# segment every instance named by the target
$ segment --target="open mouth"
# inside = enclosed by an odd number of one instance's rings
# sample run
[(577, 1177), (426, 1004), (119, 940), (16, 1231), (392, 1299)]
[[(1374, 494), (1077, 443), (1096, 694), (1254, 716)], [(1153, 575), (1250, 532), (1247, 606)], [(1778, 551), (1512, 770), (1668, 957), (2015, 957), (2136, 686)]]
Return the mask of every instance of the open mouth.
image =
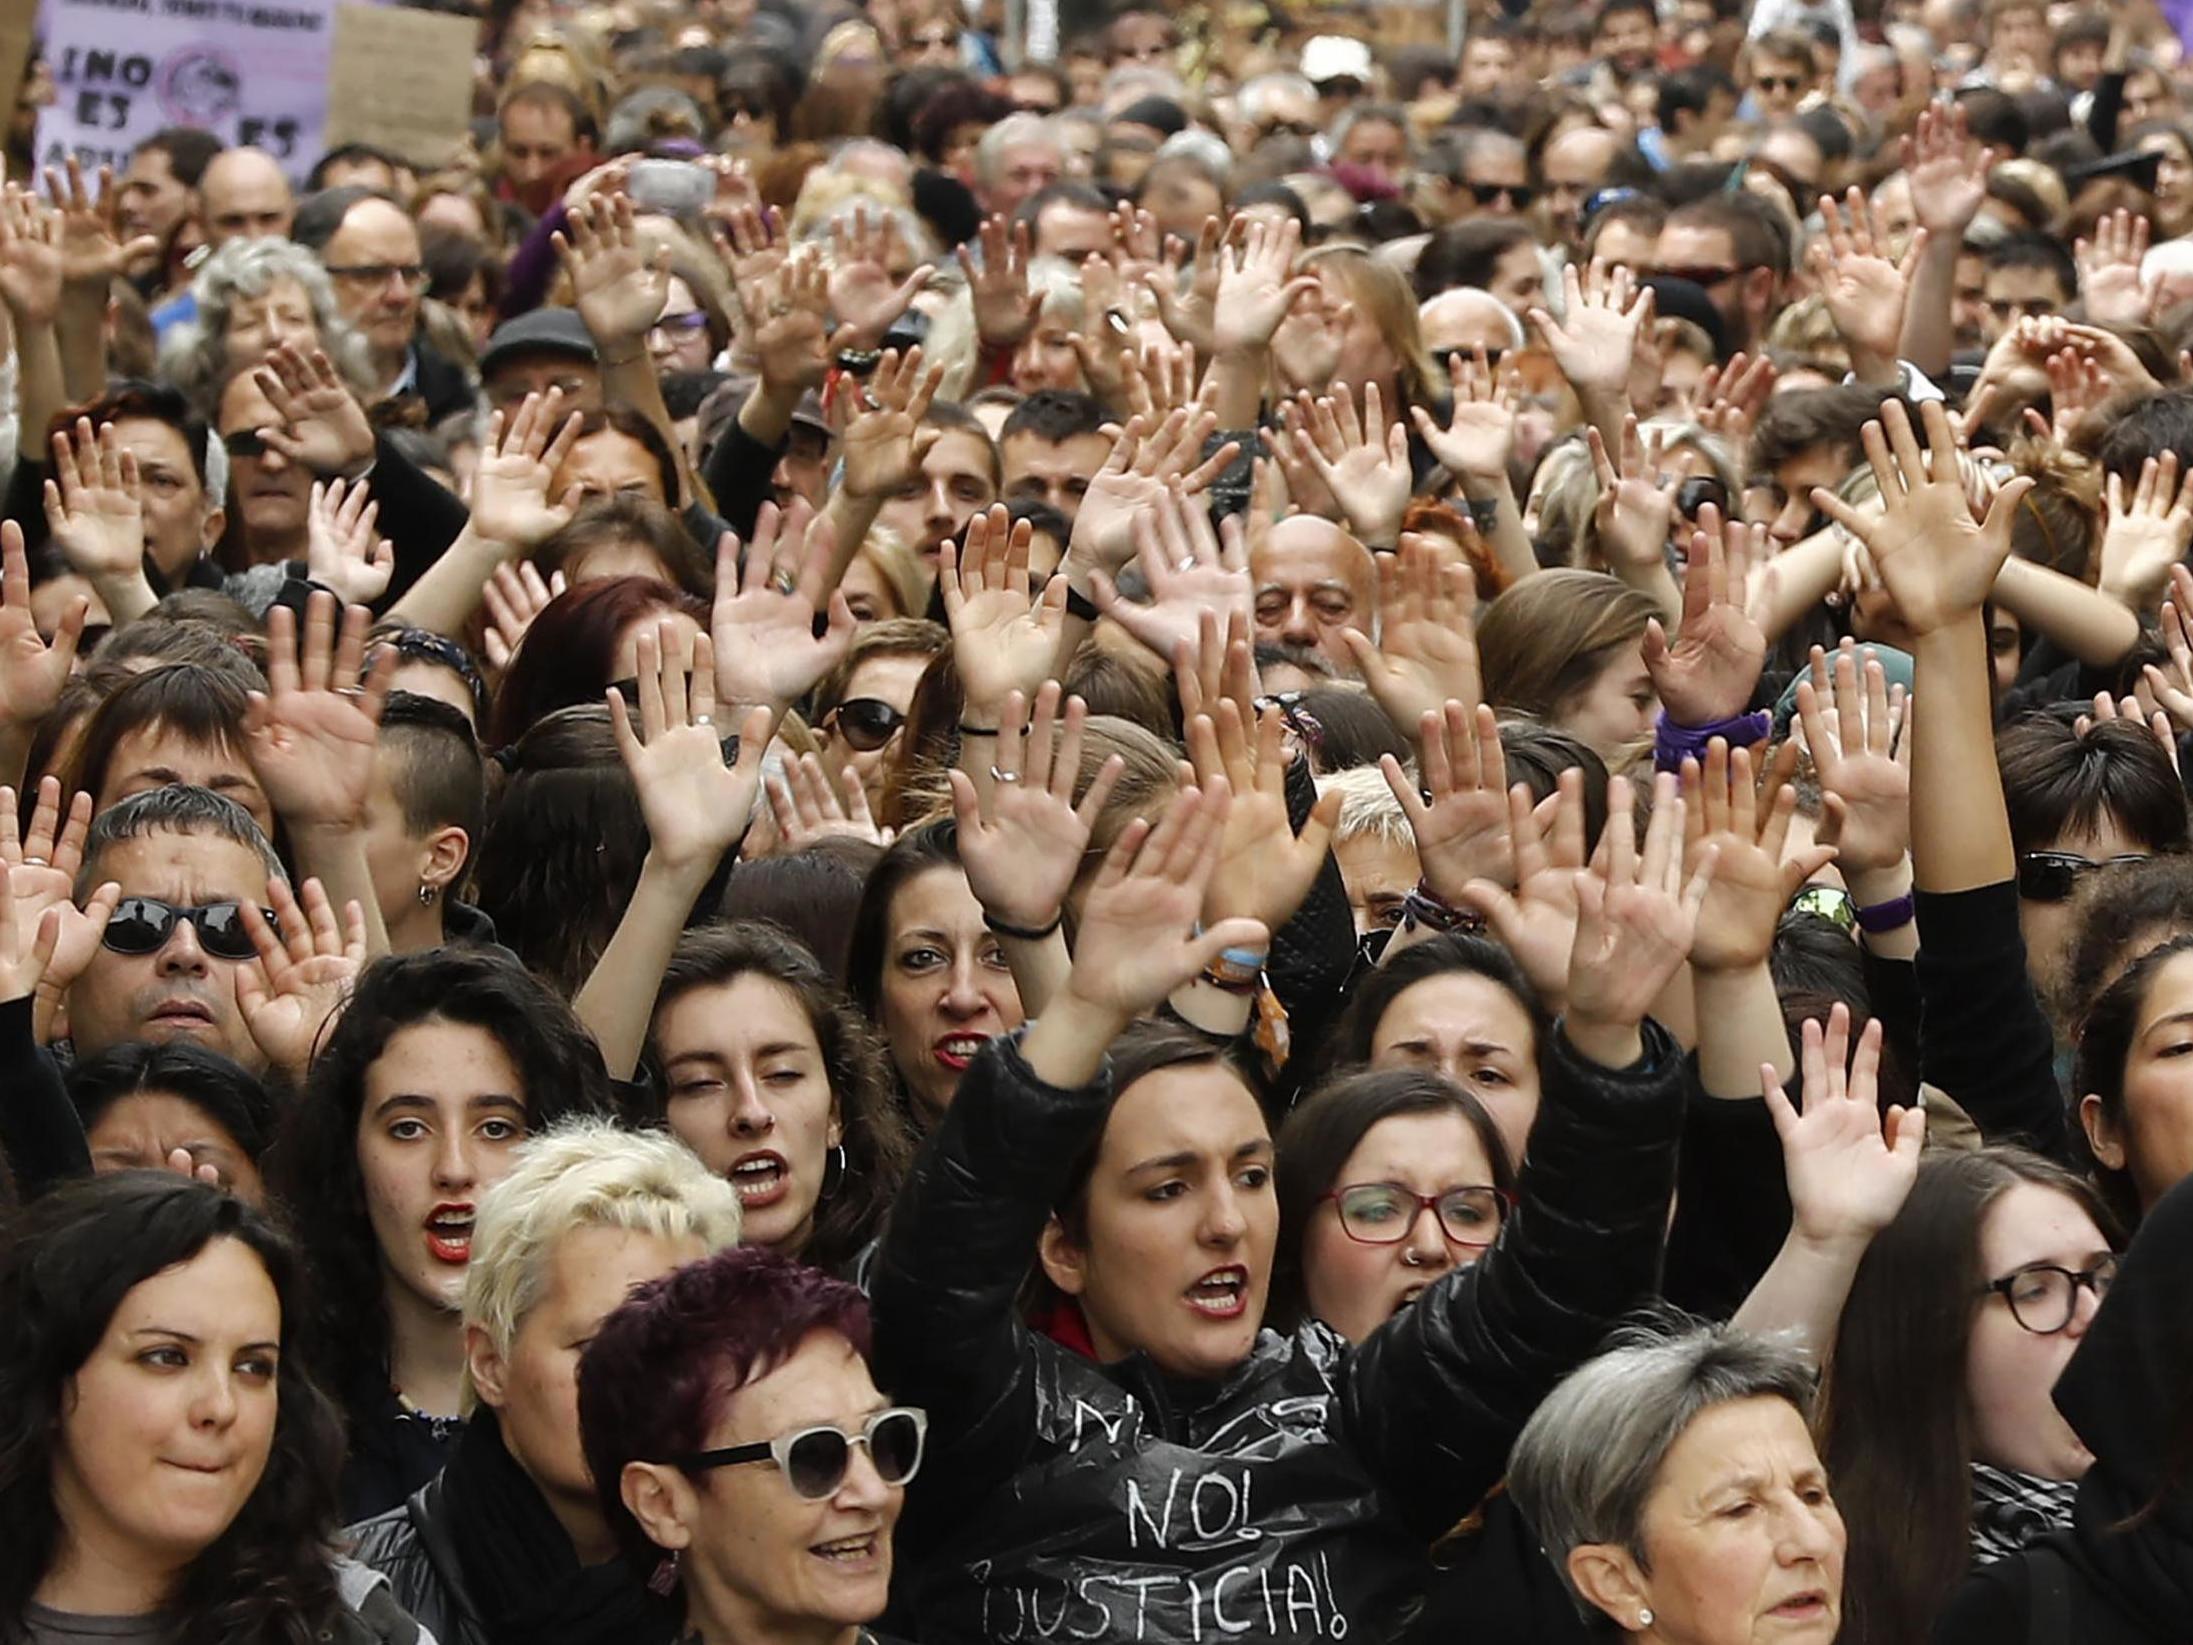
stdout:
[(1192, 1308), (1209, 1318), (1227, 1320), (1238, 1318), (1246, 1310), (1248, 1289), (1248, 1272), (1242, 1265), (1229, 1265), (1207, 1273), (1186, 1292), (1186, 1300)]
[(436, 1207), (425, 1223), (426, 1244), (430, 1255), (438, 1262), (454, 1266), (469, 1263), (475, 1212), (471, 1204), (448, 1204)]
[(810, 1552), (819, 1558), (844, 1566), (856, 1566), (868, 1563), (876, 1557), (880, 1544), (879, 1532), (871, 1531), (859, 1535), (842, 1538), (811, 1546)]
[(1811, 1591), (1785, 1600), (1773, 1607), (1768, 1614), (1783, 1620), (1806, 1622), (1817, 1620), (1825, 1616), (1828, 1608), (1827, 1596), (1819, 1591)]
[(933, 1047), (934, 1058), (941, 1065), (956, 1072), (964, 1071), (987, 1042), (990, 1036), (973, 1034), (955, 1034), (940, 1039)]
[(789, 1173), (783, 1157), (769, 1150), (742, 1156), (731, 1168), (729, 1177), (744, 1207), (751, 1209), (773, 1204), (785, 1194), (789, 1184)]

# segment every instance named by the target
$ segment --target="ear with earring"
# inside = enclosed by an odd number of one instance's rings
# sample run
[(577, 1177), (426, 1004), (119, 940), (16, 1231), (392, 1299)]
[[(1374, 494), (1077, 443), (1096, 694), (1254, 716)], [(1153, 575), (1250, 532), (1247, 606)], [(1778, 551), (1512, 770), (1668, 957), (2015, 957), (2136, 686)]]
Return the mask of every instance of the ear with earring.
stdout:
[(417, 900), (421, 906), (431, 906), (438, 898), (440, 894), (439, 888), (422, 878), (416, 893)]
[(1653, 1624), (1656, 1618), (1652, 1609), (1646, 1608), (1641, 1610), (1638, 1617), (1638, 1626), (1640, 1630), (1649, 1629)]

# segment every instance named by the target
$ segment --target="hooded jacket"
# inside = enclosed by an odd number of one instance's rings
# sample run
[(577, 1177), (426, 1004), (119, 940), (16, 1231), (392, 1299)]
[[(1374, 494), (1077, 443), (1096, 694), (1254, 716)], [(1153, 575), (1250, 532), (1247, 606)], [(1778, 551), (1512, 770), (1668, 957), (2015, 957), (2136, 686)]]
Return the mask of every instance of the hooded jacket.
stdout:
[(2096, 1459), (2079, 1485), (2071, 1529), (2042, 1539), (2023, 1553), (1983, 1568), (1956, 1596), (1935, 1632), (1936, 1645), (2010, 1645), (2033, 1637), (2079, 1645), (2179, 1645), (2193, 1634), (2193, 1306), (2188, 1305), (2188, 1276), (2193, 1274), (2193, 1178), (2169, 1191), (2141, 1223), (2108, 1297), (2054, 1389), (2055, 1404)]
[(929, 1450), (900, 1527), (903, 1598), (922, 1641), (996, 1645), (1040, 1639), (1191, 1645), (1233, 1634), (1264, 1640), (1392, 1640), (1419, 1602), (1430, 1571), (1425, 1551), (1500, 1479), (1515, 1436), (1545, 1393), (1655, 1291), (1682, 1107), (1682, 1059), (1664, 1030), (1647, 1023), (1644, 1060), (1621, 1072), (1590, 1065), (1554, 1034), (1518, 1212), (1484, 1258), (1445, 1277), (1357, 1348), (1317, 1322), (1288, 1335), (1263, 1331), (1250, 1355), (1217, 1383), (1171, 1378), (1142, 1355), (1100, 1366), (1028, 1330), (1015, 1306), (1043, 1225), (1112, 1107), (1109, 1074), (1078, 1090), (1055, 1089), (1034, 1076), (1013, 1037), (993, 1040), (971, 1067), (900, 1196), (877, 1266), (872, 1297), (879, 1383), (929, 1413)]

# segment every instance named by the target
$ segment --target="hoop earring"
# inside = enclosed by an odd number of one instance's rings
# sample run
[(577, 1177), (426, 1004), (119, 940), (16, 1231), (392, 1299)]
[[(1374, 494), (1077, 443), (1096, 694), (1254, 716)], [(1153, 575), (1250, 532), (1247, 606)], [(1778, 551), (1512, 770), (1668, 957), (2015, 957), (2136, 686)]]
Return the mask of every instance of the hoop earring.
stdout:
[(826, 1151), (824, 1176), (817, 1200), (827, 1200), (842, 1187), (848, 1170), (848, 1163), (846, 1151), (842, 1144), (833, 1145)]

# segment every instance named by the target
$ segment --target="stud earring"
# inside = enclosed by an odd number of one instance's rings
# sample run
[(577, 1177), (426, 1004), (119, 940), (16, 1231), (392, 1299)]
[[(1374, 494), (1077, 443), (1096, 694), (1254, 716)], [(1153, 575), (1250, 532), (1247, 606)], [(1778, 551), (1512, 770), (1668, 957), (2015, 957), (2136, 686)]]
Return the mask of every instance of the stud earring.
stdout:
[(417, 900), (423, 906), (431, 906), (436, 900), (438, 896), (438, 891), (431, 883), (421, 880), (417, 892)]
[(1655, 1618), (1653, 1611), (1648, 1608), (1640, 1611), (1638, 1621), (1639, 1629), (1648, 1629), (1653, 1625)]

